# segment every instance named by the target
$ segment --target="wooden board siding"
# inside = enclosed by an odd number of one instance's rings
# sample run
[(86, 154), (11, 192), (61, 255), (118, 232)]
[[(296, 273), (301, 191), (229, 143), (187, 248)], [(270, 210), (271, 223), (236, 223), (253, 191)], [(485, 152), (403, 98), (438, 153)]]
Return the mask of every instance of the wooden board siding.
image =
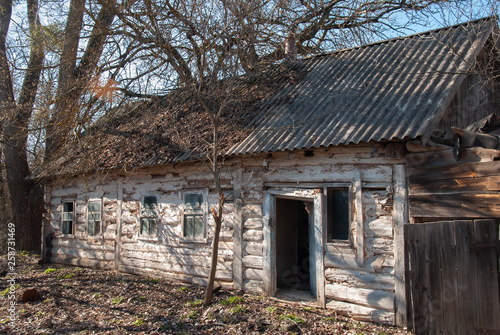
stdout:
[[(412, 155), (421, 155), (421, 163), (414, 165), (409, 169), (410, 216), (414, 218), (441, 218), (445, 219), (458, 218), (495, 218), (500, 217), (500, 161), (495, 160), (499, 153), (497, 150), (481, 151), (470, 149), (465, 149), (468, 153), (467, 159), (457, 160), (452, 157), (445, 157), (440, 151), (439, 155), (443, 158), (439, 165), (429, 165), (427, 157), (437, 154), (435, 153), (418, 153)], [(493, 156), (492, 151), (496, 152)], [(476, 161), (467, 161), (472, 159)]]

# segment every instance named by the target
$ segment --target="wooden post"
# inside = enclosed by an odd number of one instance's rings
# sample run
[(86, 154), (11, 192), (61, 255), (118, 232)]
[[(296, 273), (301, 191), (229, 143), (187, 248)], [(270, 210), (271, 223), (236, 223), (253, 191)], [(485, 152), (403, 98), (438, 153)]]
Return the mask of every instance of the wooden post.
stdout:
[(275, 262), (276, 264), (275, 256), (276, 252), (275, 245), (275, 228), (273, 216), (274, 216), (274, 195), (267, 193), (264, 198), (263, 219), (263, 238), (264, 242), (263, 249), (263, 265), (264, 279), (263, 277), (264, 292), (270, 296), (274, 296), (276, 292), (276, 271)]
[(119, 270), (120, 260), (120, 256), (122, 229), (122, 221), (123, 223), (122, 214), (123, 192), (123, 178), (120, 176), (117, 180), (117, 225), (116, 232), (115, 255), (115, 269)]
[(242, 168), (240, 167), (237, 171), (237, 177), (234, 186), (234, 201), (235, 209), (233, 223), (233, 239), (234, 243), (233, 252), (233, 286), (235, 290), (243, 290), (243, 266), (242, 262), (243, 252), (243, 231), (242, 208), (243, 204), (242, 195)]
[(354, 200), (356, 216), (356, 239), (355, 243), (356, 251), (356, 255), (357, 261), (360, 266), (363, 266), (365, 261), (365, 251), (364, 228), (363, 212), (362, 195), (362, 186), (361, 175), (358, 170), (354, 182)]
[(408, 191), (406, 177), (406, 166), (402, 164), (396, 164), (393, 169), (394, 195), (393, 223), (394, 237), (394, 252), (395, 264), (394, 268), (395, 284), (395, 317), (396, 325), (402, 327), (407, 326), (406, 294), (405, 283), (405, 259), (404, 236), (404, 224), (409, 222), (408, 203)]
[(326, 234), (326, 210), (324, 204), (323, 190), (320, 190), (315, 194), (313, 216), (314, 214), (314, 228), (315, 250), (314, 248), (315, 255), (317, 300), (318, 306), (321, 308), (326, 308), (325, 281), (324, 251), (324, 246)]

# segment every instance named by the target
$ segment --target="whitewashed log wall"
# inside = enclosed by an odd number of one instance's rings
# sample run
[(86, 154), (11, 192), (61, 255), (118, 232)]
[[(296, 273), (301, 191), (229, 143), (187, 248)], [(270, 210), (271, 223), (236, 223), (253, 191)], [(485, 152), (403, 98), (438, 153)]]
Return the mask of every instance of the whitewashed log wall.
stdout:
[[(364, 228), (359, 239), (361, 245), (348, 246), (334, 243), (325, 243), (324, 274), (327, 306), (360, 319), (394, 324), (394, 286), (393, 205), (393, 165), (402, 162), (398, 159), (386, 158), (383, 151), (368, 145), (315, 150), (312, 157), (301, 152), (255, 155), (235, 159), (222, 177), (224, 190), (237, 191), (226, 205), (219, 252), (217, 280), (224, 287), (262, 293), (264, 285), (263, 228), (264, 194), (270, 188), (292, 188), (296, 185), (313, 188), (330, 183), (352, 183), (358, 179), (361, 190), (359, 202), (362, 213), (354, 213), (354, 224)], [(46, 202), (51, 231), (60, 232), (62, 201), (76, 200), (77, 223), (75, 236), (60, 236), (53, 241), (52, 262), (106, 268), (116, 268), (120, 271), (164, 277), (175, 281), (203, 284), (208, 273), (214, 220), (208, 215), (208, 238), (204, 243), (183, 242), (181, 218), (182, 192), (187, 189), (211, 188), (213, 176), (201, 165), (157, 168), (123, 177), (100, 177), (85, 180), (78, 178), (51, 183), (47, 188)], [(139, 237), (139, 210), (143, 195), (158, 195), (160, 210), (157, 239), (148, 239)], [(85, 233), (87, 199), (104, 198), (103, 226), (104, 234), (98, 238), (87, 238)], [(210, 190), (209, 204), (215, 204), (217, 200), (214, 190)], [(235, 230), (232, 223), (242, 224)]]

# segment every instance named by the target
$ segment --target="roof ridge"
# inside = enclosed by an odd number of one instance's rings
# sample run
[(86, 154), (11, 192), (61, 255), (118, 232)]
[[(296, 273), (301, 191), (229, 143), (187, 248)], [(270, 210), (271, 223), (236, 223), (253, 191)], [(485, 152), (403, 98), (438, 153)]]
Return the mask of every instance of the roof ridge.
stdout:
[(309, 56), (302, 58), (299, 61), (317, 58), (328, 56), (343, 52), (364, 48), (371, 46), (392, 42), (407, 39), (437, 32), (445, 30), (449, 30), (458, 28), (458, 27), (471, 24), (475, 24), (481, 21), (489, 21), (498, 20), (498, 16), (497, 14), (469, 21), (467, 21), (450, 26), (447, 26), (426, 31), (403, 36), (391, 38), (356, 46), (341, 49), (323, 53)]

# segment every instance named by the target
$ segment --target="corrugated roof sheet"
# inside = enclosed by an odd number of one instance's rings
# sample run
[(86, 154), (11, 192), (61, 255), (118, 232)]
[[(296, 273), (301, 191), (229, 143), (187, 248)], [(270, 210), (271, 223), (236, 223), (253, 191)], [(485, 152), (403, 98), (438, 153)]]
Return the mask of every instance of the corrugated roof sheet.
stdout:
[(455, 26), (340, 51), (299, 61), (311, 72), (297, 84), (289, 85), (262, 105), (259, 114), (253, 122), (254, 130), (246, 139), (229, 150), (227, 154), (239, 154), (315, 148), (362, 142), (416, 138), (427, 133), (442, 116), (443, 106), (463, 78), (462, 74), (466, 72), (474, 62), (480, 50), (492, 32), (497, 18), (488, 18)]

